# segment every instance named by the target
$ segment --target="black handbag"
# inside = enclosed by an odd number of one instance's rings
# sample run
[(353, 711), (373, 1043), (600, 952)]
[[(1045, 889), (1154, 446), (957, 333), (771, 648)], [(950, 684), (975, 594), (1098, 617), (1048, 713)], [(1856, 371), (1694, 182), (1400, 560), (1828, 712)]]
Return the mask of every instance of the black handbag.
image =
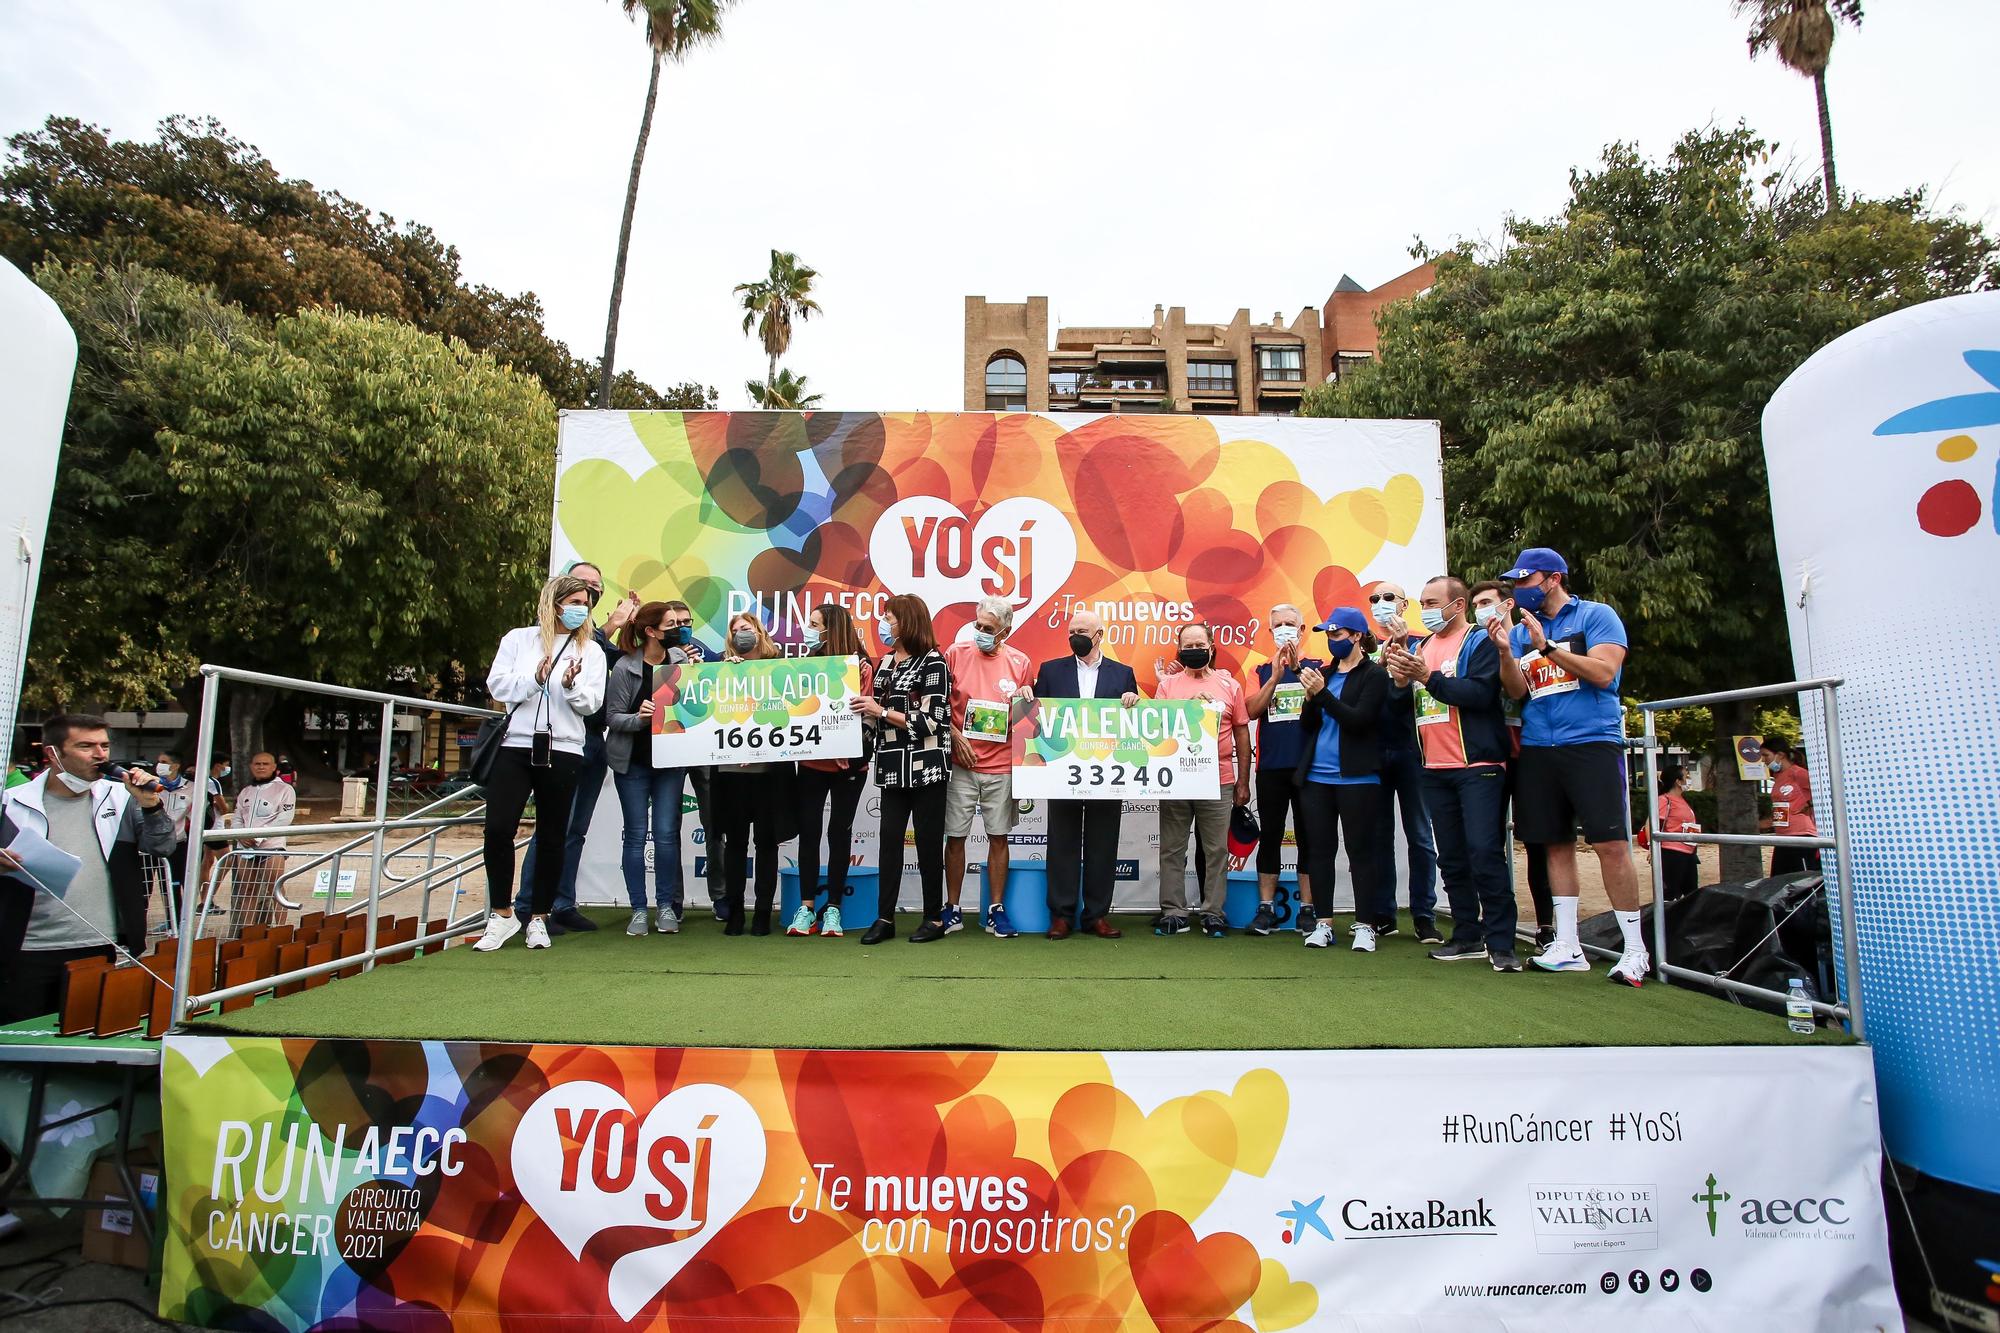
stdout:
[(521, 705), (517, 703), (505, 715), (482, 720), (471, 748), (466, 769), (475, 784), (484, 786), (488, 784), (506, 737), (513, 712)]

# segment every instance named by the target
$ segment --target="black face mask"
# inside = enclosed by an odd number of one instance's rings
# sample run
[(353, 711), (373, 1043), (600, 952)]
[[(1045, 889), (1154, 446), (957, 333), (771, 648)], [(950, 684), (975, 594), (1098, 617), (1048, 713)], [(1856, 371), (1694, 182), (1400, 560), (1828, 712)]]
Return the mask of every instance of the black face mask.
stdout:
[(662, 626), (661, 643), (663, 647), (672, 648), (684, 646), (688, 641), (691, 633), (688, 626)]
[(1088, 635), (1076, 632), (1072, 632), (1069, 636), (1069, 645), (1074, 656), (1085, 659), (1092, 651), (1094, 646), (1092, 638)]
[(1190, 670), (1200, 670), (1209, 666), (1211, 655), (1210, 650), (1201, 648), (1181, 648), (1177, 654), (1180, 665)]

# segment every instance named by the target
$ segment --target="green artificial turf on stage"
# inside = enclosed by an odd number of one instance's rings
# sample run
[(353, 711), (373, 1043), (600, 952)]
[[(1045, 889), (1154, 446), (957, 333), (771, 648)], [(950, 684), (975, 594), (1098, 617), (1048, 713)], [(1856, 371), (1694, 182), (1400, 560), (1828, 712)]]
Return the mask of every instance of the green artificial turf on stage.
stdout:
[(1084, 1049), (1088, 1050), (1773, 1044), (1847, 1040), (1835, 1031), (1795, 1038), (1780, 1017), (1689, 990), (1650, 983), (1641, 992), (1607, 982), (1602, 961), (1589, 975), (1497, 974), (1482, 962), (1436, 963), (1408, 932), (1383, 942), (1373, 956), (1348, 951), (1345, 926), (1334, 950), (1306, 950), (1297, 934), (1154, 937), (1148, 917), (1116, 917), (1125, 939), (993, 939), (972, 928), (926, 946), (907, 942), (916, 917), (903, 917), (898, 939), (865, 949), (856, 930), (840, 939), (725, 937), (711, 915), (700, 912), (678, 936), (626, 937), (626, 911), (599, 910), (599, 932), (558, 937), (550, 950), (529, 952), (519, 937), (494, 954), (476, 954), (467, 944), (235, 1012), (194, 1020), (196, 1030), (266, 1035), (730, 1047)]

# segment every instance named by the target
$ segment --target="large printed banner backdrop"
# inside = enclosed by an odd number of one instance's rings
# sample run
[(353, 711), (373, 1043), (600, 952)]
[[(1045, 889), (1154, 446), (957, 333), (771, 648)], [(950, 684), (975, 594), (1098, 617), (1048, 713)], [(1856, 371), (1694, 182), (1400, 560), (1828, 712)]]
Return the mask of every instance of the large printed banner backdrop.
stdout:
[(1659, 1330), (1900, 1329), (1888, 1271), (1869, 1052), (1860, 1048), (1105, 1054), (702, 1050), (180, 1037), (165, 1052), (167, 1232), (161, 1308), (167, 1318), (245, 1329), (814, 1329), (882, 1324), (1041, 1329)]
[[(1149, 690), (1182, 622), (1213, 621), (1223, 666), (1246, 675), (1269, 649), (1268, 609), (1289, 601), (1313, 616), (1337, 605), (1364, 608), (1366, 589), (1387, 578), (1413, 589), (1445, 568), (1441, 469), (1437, 423), (1175, 415), (567, 412), (561, 418), (552, 554), (557, 565), (585, 557), (603, 569), (607, 594), (688, 601), (701, 643), (719, 650), (730, 614), (753, 608), (791, 652), (813, 606), (833, 601), (854, 613), (868, 648), (880, 651), (873, 618), (888, 595), (915, 592), (930, 606), (943, 642), (967, 636), (978, 599), (1001, 595), (1017, 608), (1012, 643), (1037, 663), (1065, 655), (1068, 618), (1080, 606), (1103, 616), (1108, 653), (1132, 666)], [(1136, 908), (1158, 903), (1156, 811), (1129, 806), (1122, 830), (1117, 905)], [(623, 902), (616, 837), (591, 839), (579, 884), (585, 901)], [(1041, 858), (1046, 824), (1039, 805), (1013, 833), (1021, 859)], [(873, 791), (856, 826), (858, 864), (876, 864)], [(707, 859), (691, 823), (682, 850), (690, 874)], [(620, 816), (608, 782), (595, 817), (612, 829)], [(905, 898), (914, 904), (917, 869), (909, 857)]]

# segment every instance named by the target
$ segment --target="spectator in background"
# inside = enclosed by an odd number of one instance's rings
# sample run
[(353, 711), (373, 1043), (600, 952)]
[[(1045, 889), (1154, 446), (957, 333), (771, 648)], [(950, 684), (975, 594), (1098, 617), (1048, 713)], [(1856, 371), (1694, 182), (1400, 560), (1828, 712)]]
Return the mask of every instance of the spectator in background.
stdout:
[(905, 833), (913, 827), (922, 884), (923, 920), (909, 939), (921, 944), (946, 938), (942, 922), (945, 812), (951, 764), (950, 672), (940, 651), (926, 603), (912, 593), (889, 597), (876, 623), (886, 654), (876, 665), (872, 694), (855, 698), (852, 705), (874, 732), (876, 782), (880, 792), (881, 818), (879, 845), (880, 885), (876, 918), (862, 938), (862, 945), (875, 945), (895, 936), (894, 914), (901, 888)]
[(654, 761), (651, 731), (659, 673), (667, 667), (668, 650), (664, 642), (665, 602), (644, 603), (623, 627), (617, 641), (622, 654), (608, 672), (604, 713), (606, 719), (605, 754), (621, 806), (622, 822), (621, 868), (631, 913), (626, 933), (631, 936), (647, 935), (646, 850), (649, 839), (653, 849), (655, 928), (662, 934), (678, 933), (682, 891), (681, 824), (686, 768), (661, 767)]
[(173, 824), (175, 835), (175, 849), (165, 861), (165, 879), (169, 894), (165, 906), (170, 918), (177, 918), (181, 878), (185, 871), (187, 849), (198, 803), (202, 798), (197, 784), (184, 771), (184, 762), (178, 752), (163, 750), (156, 757), (152, 768), (161, 785), (163, 807)]
[(1304, 689), (1299, 672), (1307, 666), (1324, 671), (1320, 658), (1303, 656), (1303, 616), (1297, 608), (1286, 602), (1273, 607), (1268, 618), (1274, 645), (1272, 660), (1256, 666), (1256, 687), (1245, 700), (1246, 713), (1257, 721), (1255, 795), (1261, 831), (1257, 852), (1259, 906), (1248, 930), (1257, 935), (1271, 935), (1277, 924), (1273, 906), (1282, 869), (1282, 845), (1288, 814), (1294, 824), (1301, 915), (1311, 910), (1309, 843), (1299, 810), (1295, 770), (1300, 749)]
[[(1702, 829), (1691, 806), (1685, 798), (1685, 773), (1679, 764), (1664, 764), (1658, 770), (1659, 800), (1656, 821), (1663, 835), (1670, 833), (1700, 833)], [(1666, 840), (1664, 836), (1657, 847), (1663, 857), (1662, 872), (1666, 900), (1672, 901), (1691, 893), (1698, 887), (1698, 866), (1697, 847), (1693, 844)]]
[[(231, 903), (232, 930), (239, 935), (246, 925), (273, 925), (279, 912), (275, 889), (283, 864), (287, 840), (279, 834), (266, 837), (235, 840), (231, 845), (234, 856)], [(269, 752), (258, 752), (250, 761), (250, 782), (238, 790), (235, 826), (240, 829), (280, 829), (293, 823), (297, 798), (293, 787), (278, 775), (276, 759)]]
[(967, 862), (967, 843), (976, 811), (986, 835), (986, 875), (991, 899), (983, 924), (986, 932), (1002, 939), (1016, 936), (1004, 906), (1009, 859), (1008, 836), (1017, 822), (1018, 809), (1011, 790), (1011, 723), (1034, 698), (1028, 679), (1032, 666), (1025, 653), (1004, 644), (1013, 624), (1013, 605), (998, 597), (987, 596), (976, 605), (972, 640), (953, 643), (943, 654), (949, 671), (952, 732), (952, 771), (947, 785), (945, 837), (947, 903), (941, 919), (947, 934), (962, 929), (961, 895)]
[(1221, 796), (1214, 799), (1161, 799), (1158, 803), (1160, 850), (1160, 916), (1155, 926), (1156, 935), (1173, 935), (1190, 929), (1185, 884), (1187, 849), (1191, 831), (1199, 838), (1199, 851), (1205, 862), (1199, 918), (1201, 932), (1214, 939), (1226, 936), (1228, 929), (1224, 912), (1227, 883), (1228, 831), (1232, 808), (1250, 803), (1250, 739), (1242, 688), (1232, 675), (1216, 666), (1212, 630), (1207, 623), (1182, 624), (1177, 631), (1177, 659), (1181, 669), (1158, 680), (1157, 700), (1199, 700), (1217, 716)]
[[(1771, 814), (1760, 822), (1760, 829), (1784, 836), (1818, 837), (1810, 777), (1804, 766), (1804, 752), (1777, 738), (1768, 738), (1761, 745), (1761, 757), (1770, 775), (1771, 787)], [(1809, 871), (1816, 874), (1821, 872), (1819, 849), (1808, 847), (1773, 847), (1770, 874), (1774, 876)]]
[[(1383, 717), (1379, 727), (1381, 796), (1376, 811), (1381, 903), (1372, 915), (1357, 914), (1357, 923), (1367, 922), (1381, 938), (1398, 933), (1396, 911), (1398, 875), (1393, 839), (1399, 810), (1411, 880), (1407, 898), (1418, 942), (1429, 944), (1443, 943), (1436, 924), (1437, 849), (1426, 805), (1422, 758), (1411, 709), (1405, 704), (1392, 705), (1385, 690)], [(1406, 622), (1409, 600), (1401, 585), (1384, 581), (1368, 597), (1375, 638), (1413, 651), (1422, 638), (1410, 633)], [(1379, 648), (1372, 653), (1380, 665)]]
[[(720, 822), (714, 811), (711, 787), (712, 768), (705, 765), (687, 768), (688, 783), (696, 798), (700, 833), (699, 844), (703, 849), (696, 866), (702, 871), (711, 909), (718, 922), (727, 922), (727, 909), (721, 888), (720, 859), (714, 852), (720, 845)], [(675, 665), (720, 660), (720, 655), (698, 642), (694, 635), (692, 610), (686, 602), (676, 599), (666, 601), (661, 623), (668, 662)], [(684, 922), (686, 916), (684, 883), (681, 901), (676, 902), (676, 912)]]
[(295, 768), (287, 755), (280, 754), (275, 757), (275, 772), (277, 777), (289, 786), (296, 786), (296, 772)]
[(1307, 696), (1302, 719), (1302, 746), (1297, 770), (1302, 814), (1312, 845), (1311, 879), (1315, 902), (1315, 922), (1302, 944), (1323, 950), (1333, 945), (1332, 904), (1336, 881), (1336, 858), (1345, 835), (1357, 914), (1352, 949), (1373, 953), (1377, 936), (1370, 923), (1369, 905), (1380, 901), (1379, 862), (1392, 851), (1375, 816), (1383, 794), (1378, 775), (1381, 760), (1378, 734), (1389, 684), (1386, 672), (1371, 658), (1377, 646), (1361, 613), (1344, 607), (1334, 609), (1317, 628), (1326, 634), (1329, 669), (1302, 668), (1301, 677)]
[[(844, 934), (842, 905), (847, 893), (846, 880), (852, 859), (853, 823), (866, 782), (871, 752), (872, 732), (862, 727), (862, 754), (855, 758), (803, 761), (798, 768), (798, 867), (800, 890), (800, 906), (787, 930), (788, 935), (820, 934), (838, 938)], [(851, 614), (838, 604), (826, 603), (811, 610), (801, 644), (806, 655), (836, 658), (857, 658), (860, 666), (860, 695), (872, 695), (875, 664), (861, 645)], [(822, 881), (821, 833), (825, 835), (825, 876), (826, 904), (823, 914), (815, 911)]]
[[(1538, 948), (1545, 948), (1555, 940), (1553, 901), (1549, 883), (1546, 850), (1542, 845), (1523, 842), (1527, 879), (1536, 922), (1535, 941)], [(1518, 802), (1518, 777), (1522, 713), (1520, 701), (1513, 699), (1503, 688), (1501, 692), (1502, 715), (1508, 730), (1509, 760), (1507, 768), (1507, 795), (1511, 812)], [(1472, 585), (1470, 591), (1475, 621), (1479, 631), (1484, 632), (1489, 621), (1498, 616), (1512, 616), (1513, 604), (1502, 584), (1488, 579)], [(1511, 853), (1508, 858), (1510, 888), (1514, 884)]]
[[(562, 856), (556, 896), (545, 924), (550, 935), (597, 930), (597, 925), (575, 907), (575, 886), (587, 835), (601, 796), (608, 767), (605, 755), (605, 714), (601, 705), (583, 718), (584, 742)], [(591, 633), (607, 668), (621, 655), (615, 640), (640, 603), (636, 592), (629, 592), (614, 605), (602, 626)], [(522, 864), (520, 888), (513, 905), (518, 920), (525, 923), (530, 914), (530, 894), (537, 877), (539, 848), (531, 843)], [(604, 579), (598, 567), (586, 561), (574, 561), (561, 574), (584, 583), (593, 612), (601, 599)]]
[(5, 816), (12, 829), (32, 829), (82, 863), (60, 898), (13, 873), (21, 868), (11, 853), (0, 848), (0, 1025), (53, 1014), (58, 1006), (68, 961), (113, 956), (114, 945), (136, 955), (145, 947), (145, 909), (140, 852), (161, 857), (171, 852), (174, 835), (154, 776), (131, 769), (122, 783), (98, 776), (112, 748), (107, 724), (101, 717), (59, 714), (42, 724), (43, 748), (49, 766), (39, 776), (5, 793)]

